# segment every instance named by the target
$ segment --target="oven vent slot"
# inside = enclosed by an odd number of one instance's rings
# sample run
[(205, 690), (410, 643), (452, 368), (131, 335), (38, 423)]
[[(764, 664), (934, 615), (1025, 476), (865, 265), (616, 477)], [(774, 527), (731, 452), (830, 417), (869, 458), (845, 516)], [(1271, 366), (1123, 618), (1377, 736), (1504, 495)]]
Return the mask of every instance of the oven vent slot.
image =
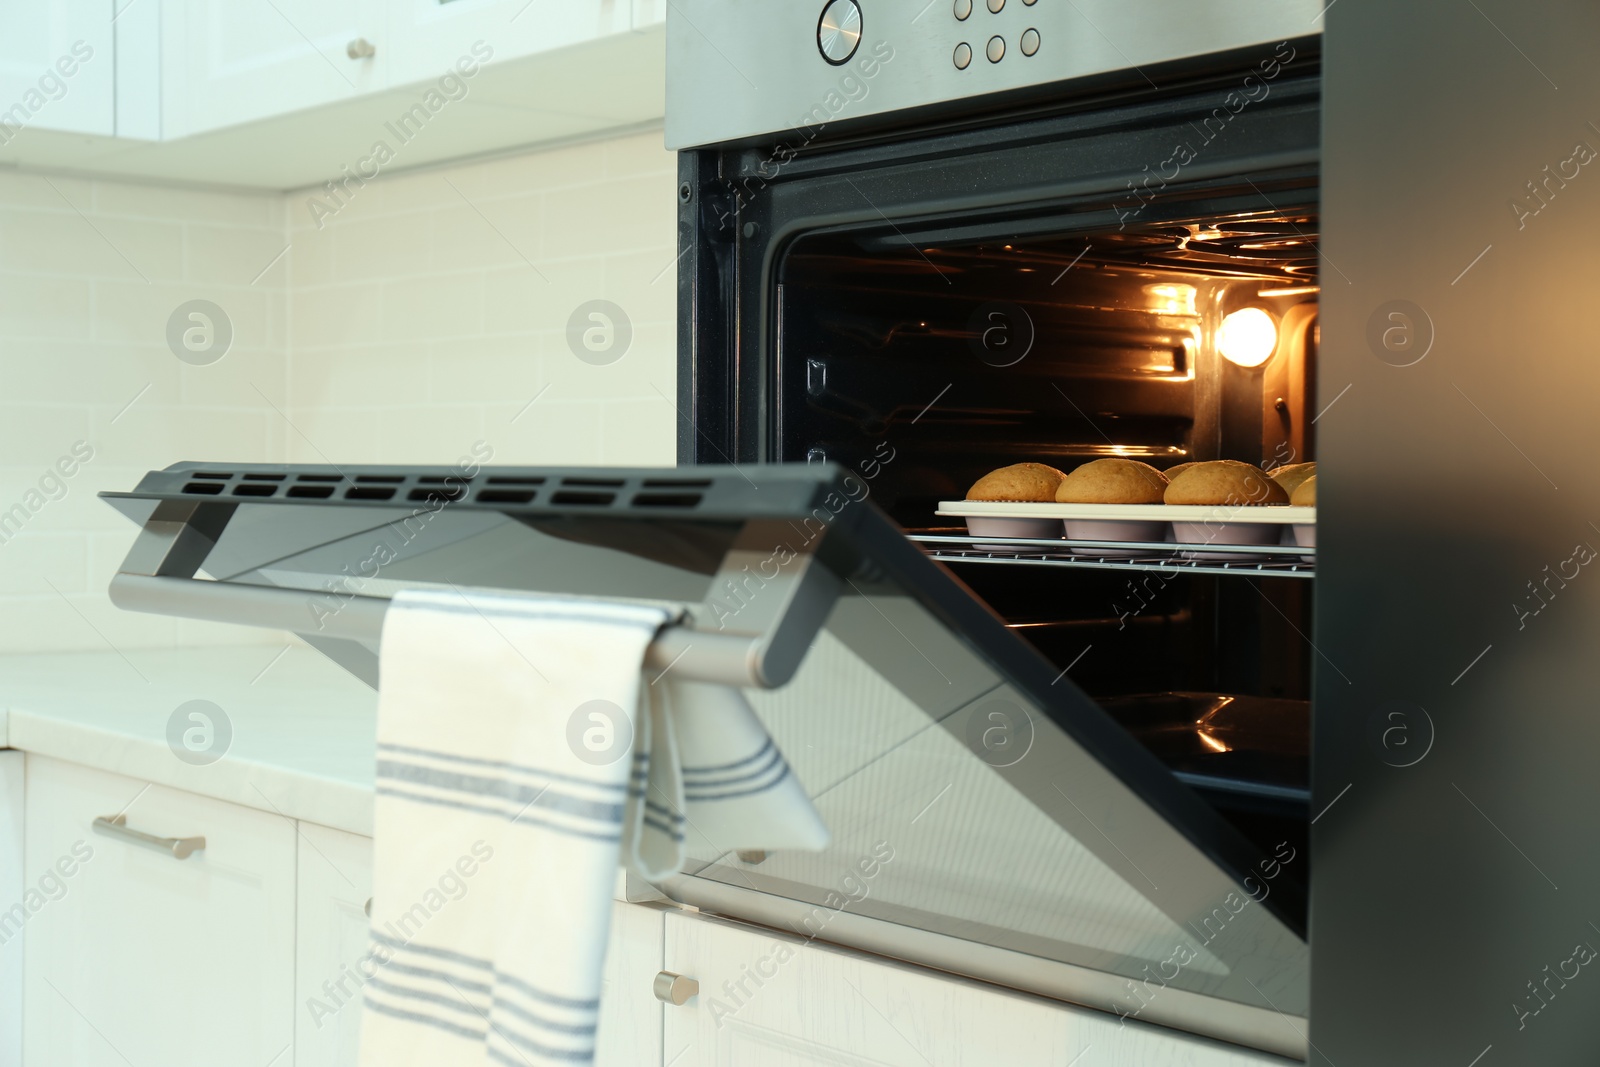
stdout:
[(384, 475), (357, 475), (354, 481), (360, 483), (398, 484), (404, 482), (404, 476)]
[(299, 474), (296, 479), (297, 482), (306, 483), (330, 483), (342, 481), (342, 476), (338, 475), (306, 474)]
[(495, 476), (487, 478), (487, 484), (492, 485), (539, 486), (544, 484), (546, 480), (543, 476)]
[(640, 492), (633, 497), (632, 505), (643, 507), (659, 507), (692, 508), (698, 506), (703, 498), (703, 494), (696, 492)]
[[(614, 492), (575, 490), (559, 490), (551, 499), (551, 503), (555, 505), (606, 506), (612, 504), (616, 496)], [(581, 482), (567, 481), (563, 484), (586, 484)]]
[(228, 480), (232, 477), (231, 473), (225, 472), (192, 472), (190, 477), (194, 479), (207, 480)]
[(482, 489), (475, 495), (475, 502), (480, 503), (529, 504), (534, 498), (536, 490), (530, 489), (499, 488), (501, 489)]
[(247, 473), (242, 476), (245, 481), (276, 482), (283, 482), (287, 475), (281, 474), (251, 473)]
[(642, 481), (641, 486), (646, 489), (661, 488), (673, 488), (700, 489), (709, 488), (712, 484), (711, 479), (685, 478), (649, 478)]
[(285, 495), (290, 498), (323, 499), (331, 497), (334, 492), (334, 487), (329, 485), (293, 485), (288, 488)]
[(394, 487), (362, 486), (353, 486), (344, 492), (344, 500), (368, 500), (381, 501), (391, 499), (397, 491)]
[(624, 484), (624, 480), (618, 479), (562, 478), (561, 483), (563, 487), (621, 488)]
[(221, 482), (190, 482), (183, 487), (184, 494), (205, 495), (219, 495), (225, 487)]
[(249, 497), (270, 497), (276, 493), (278, 486), (274, 484), (257, 484), (243, 483), (236, 486), (233, 491), (233, 495)]
[(462, 499), (466, 494), (465, 486), (456, 486), (438, 485), (430, 487), (412, 489), (406, 498), (410, 501), (433, 504), (441, 502), (450, 502)]

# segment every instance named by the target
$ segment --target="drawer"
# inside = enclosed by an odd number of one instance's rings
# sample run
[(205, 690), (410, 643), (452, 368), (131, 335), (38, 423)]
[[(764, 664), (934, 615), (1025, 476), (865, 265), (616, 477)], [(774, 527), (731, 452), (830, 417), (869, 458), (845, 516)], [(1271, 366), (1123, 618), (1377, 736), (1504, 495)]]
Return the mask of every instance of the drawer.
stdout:
[[(125, 1067), (128, 1063), (183, 1067), (236, 1063), (285, 1067), (292, 1062), (295, 898), (295, 825), (287, 818), (55, 760), (30, 756), (27, 762), (25, 876), (31, 899), (24, 970), (24, 1043), (26, 1063), (80, 1067)], [(204, 836), (206, 847), (185, 858), (91, 828), (96, 817), (120, 814), (131, 829), (163, 837)]]
[(1067, 1067), (1073, 1063), (1101, 1067), (1257, 1067), (1288, 1064), (1286, 1060), (1077, 1007), (700, 914), (673, 911), (666, 916), (665, 969), (698, 980), (700, 993), (683, 1005), (665, 1007), (664, 1058), (676, 1067), (871, 1067), (993, 1067)]

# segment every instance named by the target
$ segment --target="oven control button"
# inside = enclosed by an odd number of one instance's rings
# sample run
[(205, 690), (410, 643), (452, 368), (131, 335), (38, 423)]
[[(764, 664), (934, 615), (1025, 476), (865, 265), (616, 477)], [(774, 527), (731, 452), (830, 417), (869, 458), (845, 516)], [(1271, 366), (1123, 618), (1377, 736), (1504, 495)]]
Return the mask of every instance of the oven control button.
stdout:
[(1040, 36), (1037, 30), (1030, 28), (1022, 34), (1020, 44), (1022, 53), (1026, 56), (1032, 56), (1037, 52), (1040, 44)]
[(998, 63), (1004, 57), (1005, 51), (1005, 43), (1002, 37), (995, 35), (989, 40), (986, 51), (987, 58), (993, 63)]
[(848, 61), (857, 49), (861, 35), (861, 12), (855, 0), (829, 0), (822, 12), (818, 26), (818, 46), (822, 55), (830, 64), (841, 65)]
[(970, 17), (973, 9), (973, 5), (972, 0), (954, 0), (953, 11), (955, 18), (960, 21), (963, 21)]
[(988, 10), (992, 13), (998, 13), (1004, 8), (1005, 0), (987, 0), (987, 4)]
[(1033, 6), (1038, 0), (1022, 0), (1025, 6)]
[(965, 70), (969, 65), (972, 58), (972, 48), (964, 42), (957, 45), (954, 51), (953, 60), (957, 69)]

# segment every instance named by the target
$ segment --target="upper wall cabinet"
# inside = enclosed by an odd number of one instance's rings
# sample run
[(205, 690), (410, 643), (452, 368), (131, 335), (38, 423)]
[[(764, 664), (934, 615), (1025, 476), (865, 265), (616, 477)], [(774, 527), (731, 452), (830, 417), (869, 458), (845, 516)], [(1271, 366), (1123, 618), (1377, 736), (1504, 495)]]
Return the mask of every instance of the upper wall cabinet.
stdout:
[(335, 102), (387, 87), (390, 61), (383, 0), (181, 0), (167, 0), (163, 7), (163, 137), (180, 137)]
[[(396, 85), (436, 79), (462, 61), (500, 61), (553, 50), (626, 31), (632, 27), (631, 0), (489, 0), (396, 0), (389, 8), (390, 79)], [(529, 101), (530, 106), (549, 105), (550, 101)]]
[[(21, 100), (65, 49), (81, 38), (94, 57), (79, 66), (65, 94), (55, 87), (20, 134), (0, 129), (0, 165), (282, 190), (502, 151), (660, 121), (665, 109), (665, 0), (38, 0), (31, 3), (0, 3), (0, 120), (9, 101)], [(69, 107), (85, 108), (80, 125), (68, 125)], [(63, 12), (97, 10), (101, 22)]]
[(90, 4), (81, 0), (54, 0), (46, 2), (0, 4), (0, 145), (10, 141), (20, 131), (27, 128), (107, 135), (115, 133), (115, 108), (112, 9), (110, 1)]

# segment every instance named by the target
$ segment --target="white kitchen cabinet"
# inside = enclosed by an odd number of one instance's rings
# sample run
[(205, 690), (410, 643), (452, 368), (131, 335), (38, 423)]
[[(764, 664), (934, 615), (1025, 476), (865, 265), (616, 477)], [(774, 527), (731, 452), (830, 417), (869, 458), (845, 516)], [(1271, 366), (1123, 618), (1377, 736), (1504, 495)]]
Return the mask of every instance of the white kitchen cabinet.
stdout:
[(664, 919), (669, 910), (658, 904), (613, 903), (612, 922), (604, 967), (601, 1005), (598, 1027), (595, 1067), (663, 1067), (663, 1006), (651, 991), (656, 976), (663, 968)]
[[(24, 755), (21, 751), (3, 750), (0, 754), (0, 1067), (21, 1067), (22, 1041), (21, 1037), (23, 981), (24, 937), (26, 926), (26, 886), (23, 869), (24, 837)], [(5, 719), (0, 711), (0, 724)]]
[(1264, 1067), (1287, 1061), (1139, 1023), (1122, 1024), (1114, 1017), (752, 927), (684, 912), (666, 916), (665, 969), (698, 980), (700, 993), (682, 1006), (665, 1007), (664, 1057), (673, 1067), (726, 1067), (754, 1063), (769, 1067), (966, 1067), (1064, 1067), (1074, 1063), (1160, 1067)]
[[(566, 47), (629, 30), (632, 25), (630, 0), (563, 0), (559, 4), (540, 0), (396, 0), (390, 8), (387, 41), (390, 52), (389, 79), (394, 86), (436, 80), (461, 61), (500, 62)], [(556, 111), (583, 111), (582, 100), (542, 99), (524, 101), (526, 107)]]
[(37, 3), (0, 3), (0, 124), (0, 145), (24, 128), (110, 135), (115, 131), (115, 68), (111, 1), (90, 4), (81, 0), (41, 0)]
[[(84, 1067), (256, 1065), (282, 1067), (292, 1062), (294, 975), (295, 826), (285, 817), (32, 755), (27, 759), (25, 880), (41, 890), (40, 906), (27, 919), (24, 989), (24, 1053), (27, 1064)], [(94, 818), (121, 814), (128, 828), (160, 837), (204, 836), (205, 847), (182, 860), (164, 850), (92, 830)]]
[(297, 896), (295, 1026), (295, 1067), (355, 1067), (360, 1033), (362, 964), (369, 950), (369, 921), (365, 909), (372, 892), (372, 839), (302, 822), (300, 826)]
[[(377, 0), (164, 0), (162, 63), (164, 138), (182, 137), (353, 98), (387, 87), (390, 46), (386, 34), (386, 5)], [(351, 46), (360, 40), (372, 45), (372, 55), (360, 59), (350, 56)], [(349, 133), (350, 143), (364, 147), (374, 134), (364, 129)]]

